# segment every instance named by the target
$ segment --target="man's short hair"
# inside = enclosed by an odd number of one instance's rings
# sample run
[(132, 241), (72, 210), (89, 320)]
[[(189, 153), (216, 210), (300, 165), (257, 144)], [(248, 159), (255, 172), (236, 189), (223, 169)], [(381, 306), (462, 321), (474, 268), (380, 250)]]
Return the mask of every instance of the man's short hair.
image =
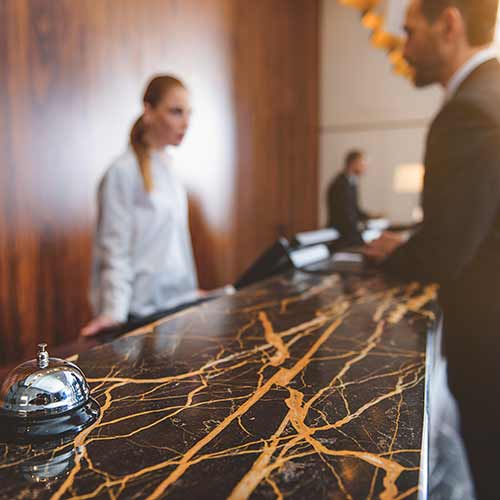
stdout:
[(348, 168), (351, 164), (364, 156), (364, 154), (361, 150), (353, 149), (348, 152), (345, 157), (344, 162), (344, 168)]
[(468, 42), (472, 46), (477, 46), (491, 43), (494, 39), (498, 8), (498, 0), (421, 0), (421, 8), (424, 15), (430, 22), (434, 22), (444, 9), (448, 7), (456, 7), (460, 12), (465, 22)]

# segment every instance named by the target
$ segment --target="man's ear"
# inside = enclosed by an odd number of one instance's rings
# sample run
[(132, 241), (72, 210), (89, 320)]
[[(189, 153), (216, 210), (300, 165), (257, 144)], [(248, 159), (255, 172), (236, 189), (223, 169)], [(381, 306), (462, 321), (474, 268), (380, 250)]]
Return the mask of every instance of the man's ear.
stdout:
[(461, 12), (457, 7), (451, 6), (444, 8), (436, 21), (439, 26), (442, 35), (446, 41), (453, 41), (461, 38), (466, 39), (467, 36), (466, 31), (466, 24)]

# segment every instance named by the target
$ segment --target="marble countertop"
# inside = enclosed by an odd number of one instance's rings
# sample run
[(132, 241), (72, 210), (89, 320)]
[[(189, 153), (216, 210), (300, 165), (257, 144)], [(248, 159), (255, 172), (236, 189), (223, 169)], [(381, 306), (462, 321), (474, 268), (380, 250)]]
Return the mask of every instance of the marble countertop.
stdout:
[(102, 410), (100, 420), (74, 438), (37, 446), (0, 444), (0, 499), (27, 498), (79, 499), (102, 498), (244, 499), (248, 498), (307, 499), (398, 499), (419, 497), (426, 370), (426, 333), (434, 323), (435, 287), (412, 284), (388, 284), (380, 275), (366, 278), (310, 275), (298, 272), (278, 277), (228, 297), (190, 309), (73, 357), (88, 378), (92, 391)]

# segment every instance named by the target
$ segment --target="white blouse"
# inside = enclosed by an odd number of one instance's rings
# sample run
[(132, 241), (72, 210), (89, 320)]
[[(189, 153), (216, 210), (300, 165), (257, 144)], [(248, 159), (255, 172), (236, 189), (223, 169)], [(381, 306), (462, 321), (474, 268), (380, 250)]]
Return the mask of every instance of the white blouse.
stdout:
[(171, 159), (164, 151), (151, 153), (151, 171), (154, 189), (150, 194), (145, 191), (134, 151), (130, 148), (113, 162), (100, 183), (98, 194), (98, 219), (94, 243), (90, 298), (95, 315), (106, 315), (120, 322), (126, 321), (129, 314), (144, 316), (196, 298), (198, 286), (189, 230), (187, 197), (184, 189), (172, 170)]

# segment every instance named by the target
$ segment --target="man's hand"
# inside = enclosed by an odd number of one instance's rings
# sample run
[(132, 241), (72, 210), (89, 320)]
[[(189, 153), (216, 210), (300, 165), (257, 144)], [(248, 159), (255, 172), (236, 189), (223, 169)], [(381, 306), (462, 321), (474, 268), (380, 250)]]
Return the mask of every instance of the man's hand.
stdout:
[(404, 243), (405, 239), (404, 236), (399, 233), (385, 231), (379, 238), (371, 242), (364, 247), (363, 254), (367, 257), (377, 262), (381, 262), (396, 250), (400, 246)]
[(121, 323), (110, 317), (102, 315), (97, 317), (92, 320), (84, 327), (80, 330), (80, 335), (85, 336), (93, 336), (97, 334), (104, 329), (117, 326)]

